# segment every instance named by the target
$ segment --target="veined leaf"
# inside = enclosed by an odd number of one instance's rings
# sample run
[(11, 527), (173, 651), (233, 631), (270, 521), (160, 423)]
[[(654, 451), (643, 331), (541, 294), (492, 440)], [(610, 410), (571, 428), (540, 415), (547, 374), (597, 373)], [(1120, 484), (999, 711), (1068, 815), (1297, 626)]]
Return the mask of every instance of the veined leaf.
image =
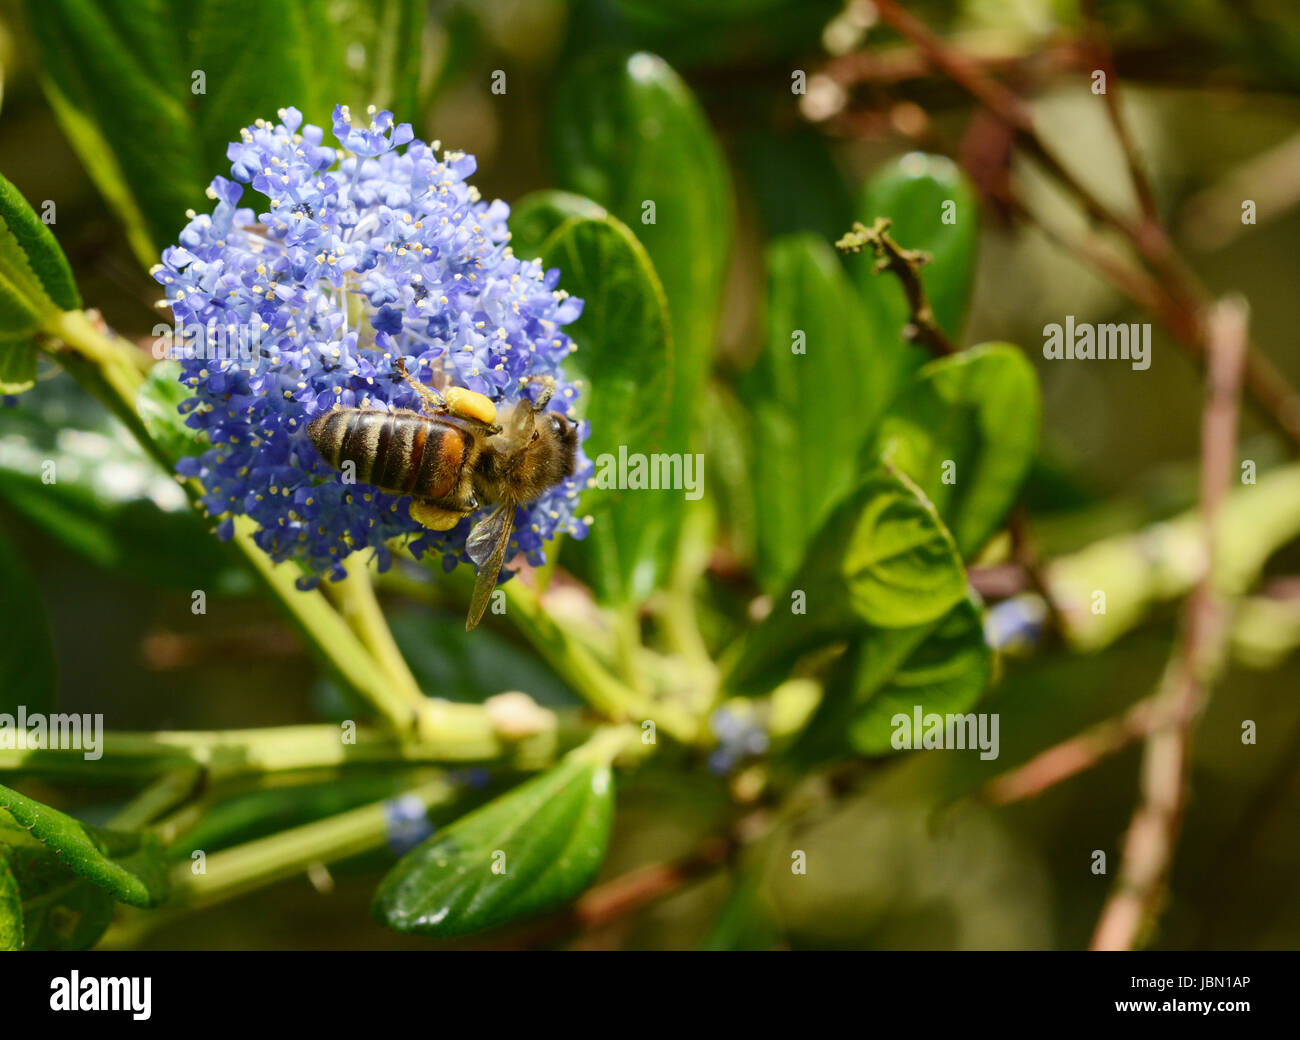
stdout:
[(0, 951), (15, 951), (23, 949), (24, 935), (22, 911), (22, 899), (17, 879), (12, 869), (9, 848), (0, 844)]
[(830, 246), (813, 235), (803, 234), (777, 240), (767, 251), (768, 297), (765, 350), (740, 383), (741, 395), (752, 416), (753, 476), (758, 543), (758, 571), (767, 590), (775, 591), (789, 579), (831, 507), (849, 491), (860, 477), (857, 456), (875, 428), (882, 412), (913, 368), (909, 349), (896, 337), (873, 337), (869, 318)]
[(0, 379), (13, 389), (0, 389), (4, 393), (20, 392), (34, 381), (35, 357), (29, 339), (45, 318), (62, 310), (77, 309), (81, 305), (66, 258), (49, 229), (38, 217), (18, 190), (0, 175), (0, 358), (4, 359)]
[(792, 760), (806, 765), (852, 752), (868, 755), (891, 753), (894, 715), (901, 713), (911, 719), (917, 706), (925, 714), (965, 713), (979, 701), (991, 678), (991, 655), (983, 636), (980, 604), (968, 597), (937, 621), (905, 629), (872, 628), (863, 633), (831, 675), (821, 704), (790, 752)]
[(568, 192), (551, 190), (539, 190), (526, 195), (513, 206), (509, 220), (511, 235), (511, 246), (516, 256), (526, 260), (541, 257), (546, 240), (563, 224), (573, 218), (603, 221), (610, 215), (603, 207), (583, 196)]
[(586, 888), (603, 860), (609, 836), (614, 784), (610, 767), (572, 754), (555, 767), (463, 817), (406, 855), (381, 883), (372, 908), (377, 920), (395, 930), (445, 938), (469, 934), (561, 905)]
[[(119, 423), (105, 415), (99, 404), (63, 391), (74, 389), (62, 380), (49, 380), (21, 398), (16, 407), (0, 410), (0, 502), (81, 556), (141, 580), (149, 580), (191, 590), (202, 587), (211, 593), (244, 594), (251, 588), (249, 575), (237, 567), (189, 506), (182, 489), (147, 456)], [(145, 420), (168, 418), (159, 397), (161, 412)], [(194, 432), (181, 425), (181, 434)]]
[(690, 432), (694, 427), (695, 407), (712, 352), (721, 286), (731, 242), (732, 200), (725, 160), (701, 109), (681, 78), (660, 58), (643, 52), (630, 55), (597, 54), (579, 63), (558, 87), (552, 136), (560, 184), (598, 202), (633, 229), (649, 255), (666, 293), (678, 358), (673, 369), (672, 428)]
[(680, 487), (646, 490), (601, 487), (603, 473), (613, 474), (620, 456), (681, 455), (687, 446), (681, 431), (671, 428), (674, 350), (663, 293), (650, 260), (626, 226), (610, 216), (602, 220), (578, 218), (565, 221), (547, 239), (542, 250), (545, 264), (562, 268), (564, 288), (585, 300), (582, 316), (569, 330), (579, 348), (565, 364), (571, 377), (582, 381), (577, 410), (590, 424), (591, 433), (584, 448), (596, 466), (597, 486), (586, 491), (581, 507), (595, 519), (586, 541), (566, 541), (565, 553), (579, 560), (602, 598), (616, 602), (641, 602), (655, 588), (661, 572), (659, 564), (680, 526), (686, 492)]
[(114, 899), (107, 891), (69, 871), (58, 855), (44, 847), (24, 844), (0, 848), (0, 852), (7, 852), (21, 898), (21, 922), (23, 934), (23, 950), (88, 950), (98, 941), (112, 921), (115, 911)]
[(729, 685), (741, 693), (783, 673), (797, 656), (817, 647), (856, 637), (868, 628), (908, 629), (936, 621), (962, 600), (966, 592), (966, 576), (953, 540), (932, 506), (905, 476), (877, 468), (833, 511), (811, 541), (805, 559), (762, 623), (748, 633), (730, 673)]
[(26, 341), (6, 345), (0, 342), (0, 396), (20, 394), (32, 388), (35, 384), (37, 372), (37, 352), (34, 342)]
[(148, 834), (126, 833), (96, 828), (8, 788), (0, 785), (0, 806), (48, 849), (57, 853), (67, 870), (102, 887), (120, 901), (136, 906), (147, 907), (156, 905), (166, 897), (168, 889), (166, 863), (156, 838)]
[[(215, 174), (229, 174), (226, 146), (257, 118), (274, 118), (280, 106), (296, 105), (309, 121), (328, 128), (332, 105), (342, 102), (414, 104), (423, 13), (419, 0), (395, 0), (352, 6), (329, 0), (212, 0), (198, 5), (184, 0), (139, 0), (125, 5), (106, 0), (29, 0), (30, 21), (51, 106), (95, 183), (126, 224), (132, 246), (143, 263), (151, 264), (185, 224), (185, 209), (205, 207), (205, 188)], [(415, 119), (418, 113), (397, 108), (397, 119)]]
[(1041, 411), (1036, 375), (1022, 353), (1008, 344), (988, 344), (928, 363), (888, 411), (865, 458), (885, 457), (922, 487), (949, 527), (964, 557), (975, 555), (1002, 522), (1015, 500), (1036, 452)]

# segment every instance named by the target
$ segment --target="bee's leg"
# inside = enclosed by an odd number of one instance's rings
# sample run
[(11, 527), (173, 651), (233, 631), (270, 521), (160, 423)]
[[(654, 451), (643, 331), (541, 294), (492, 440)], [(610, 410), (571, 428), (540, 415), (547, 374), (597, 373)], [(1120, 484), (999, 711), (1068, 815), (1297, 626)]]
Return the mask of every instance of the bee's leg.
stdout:
[(399, 357), (395, 364), (396, 371), (420, 396), (424, 402), (427, 410), (435, 414), (448, 412), (447, 404), (443, 396), (431, 387), (412, 378), (406, 371), (403, 359)]
[(535, 382), (544, 383), (542, 391), (533, 405), (534, 412), (541, 412), (549, 402), (555, 391), (555, 379), (550, 376), (530, 376), (524, 378), (524, 383)]
[(468, 513), (451, 510), (426, 502), (418, 500), (412, 500), (409, 507), (410, 516), (419, 523), (427, 528), (438, 531), (448, 530), (456, 526)]
[(470, 515), (479, 509), (480, 504), (467, 475), (459, 489), (451, 495), (436, 501), (413, 499), (409, 508), (411, 517), (424, 526), (436, 530), (449, 530), (465, 517)]

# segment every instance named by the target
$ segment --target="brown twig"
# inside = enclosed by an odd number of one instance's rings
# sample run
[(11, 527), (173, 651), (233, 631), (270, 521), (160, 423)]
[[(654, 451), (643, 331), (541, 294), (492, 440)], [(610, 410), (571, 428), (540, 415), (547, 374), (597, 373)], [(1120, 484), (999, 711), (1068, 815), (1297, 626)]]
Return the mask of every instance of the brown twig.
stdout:
[(1203, 414), (1201, 490), (1205, 557), (1202, 577), (1187, 602), (1180, 646), (1150, 707), (1154, 716), (1142, 762), (1141, 801), (1127, 833), (1116, 887), (1102, 911), (1091, 945), (1096, 950), (1131, 949), (1153, 922), (1160, 906), (1186, 806), (1189, 772), (1190, 725), (1203, 708), (1212, 676), (1222, 652), (1226, 630), (1224, 612), (1213, 585), (1216, 522), (1233, 466), (1242, 376), (1247, 346), (1247, 311), (1244, 301), (1233, 297), (1220, 302), (1208, 316), (1209, 377), (1207, 399)]
[(1046, 628), (1050, 638), (1063, 639), (1066, 629), (1064, 618), (1059, 605), (1047, 582), (1029, 525), (1028, 511), (1023, 505), (1019, 505), (1012, 511), (1009, 521), (1009, 530), (1014, 561), (1022, 568), (1030, 587), (1043, 601), (1047, 611)]
[[(1210, 296), (1177, 253), (1158, 220), (1153, 234), (1146, 221), (1132, 222), (1106, 206), (1069, 171), (1044, 144), (1034, 129), (1030, 107), (1014, 92), (990, 76), (985, 68), (949, 45), (894, 0), (874, 0), (880, 19), (914, 42), (929, 59), (941, 71), (1014, 131), (1018, 145), (1072, 194), (1092, 219), (1113, 228), (1132, 244), (1159, 279), (1157, 296), (1151, 294), (1151, 284), (1143, 285), (1143, 305), (1151, 307), (1171, 329), (1178, 344), (1197, 360), (1203, 359), (1205, 343), (1204, 317)], [(1255, 401), (1288, 437), (1300, 446), (1300, 394), (1268, 359), (1252, 349), (1245, 360), (1245, 383)], [(1113, 282), (1123, 287), (1118, 270), (1103, 271)], [(1108, 76), (1108, 91), (1114, 86)]]
[(1152, 698), (1146, 698), (1136, 704), (1120, 717), (1106, 720), (1040, 753), (1022, 765), (996, 777), (985, 786), (983, 798), (993, 805), (1004, 805), (1037, 796), (1052, 787), (1097, 765), (1103, 760), (1146, 736), (1150, 730), (1152, 715)]
[(1118, 78), (1112, 53), (1106, 38), (1095, 0), (1084, 0), (1083, 7), (1097, 64), (1105, 76), (1103, 95), (1116, 137), (1121, 146), (1142, 214), (1142, 222), (1138, 230), (1140, 234), (1166, 235), (1160, 219), (1153, 189), (1140, 155), (1121, 109), (1118, 90)]
[(919, 343), (937, 355), (955, 354), (956, 349), (938, 323), (927, 297), (919, 271), (931, 259), (924, 251), (901, 248), (887, 233), (891, 223), (889, 218), (879, 217), (870, 228), (856, 221), (851, 231), (836, 242), (836, 247), (844, 251), (857, 253), (869, 245), (877, 257), (875, 268), (877, 274), (890, 271), (900, 280), (909, 306), (911, 321), (902, 331), (907, 341)]

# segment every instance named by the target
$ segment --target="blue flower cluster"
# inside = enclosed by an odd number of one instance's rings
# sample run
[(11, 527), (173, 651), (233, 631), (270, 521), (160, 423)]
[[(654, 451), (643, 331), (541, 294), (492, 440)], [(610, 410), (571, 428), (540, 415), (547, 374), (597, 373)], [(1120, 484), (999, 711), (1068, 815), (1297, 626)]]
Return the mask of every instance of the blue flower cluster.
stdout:
[[(576, 347), (562, 329), (581, 314), (582, 302), (557, 289), (560, 271), (512, 255), (504, 202), (485, 202), (466, 180), (477, 168), (473, 157), (414, 140), (410, 124), (394, 125), (391, 112), (371, 113), (361, 127), (343, 105), (334, 110), (333, 131), (342, 148), (323, 145), (323, 133), (293, 108), (279, 110), (279, 124), (259, 120), (228, 148), (232, 179), (216, 176), (207, 191), (216, 204), (211, 214), (194, 215), (154, 270), (179, 329), (203, 328), (207, 343), (225, 348), (190, 351), (182, 360), (181, 381), (195, 393), (182, 407), (188, 425), (207, 435), (210, 448), (178, 464), (178, 473), (202, 482), (204, 506), (228, 539), (237, 515), (256, 521), (256, 541), (275, 561), (296, 560), (304, 567), (303, 588), (344, 573), (342, 562), (351, 552), (370, 548), (387, 568), (390, 539), (407, 539), (414, 553), (440, 552), (445, 570), (469, 560), (464, 543), (477, 514), (446, 532), (431, 532), (409, 517), (407, 500), (344, 481), (318, 454), (305, 433), (311, 418), (335, 406), (420, 409), (418, 395), (398, 376), (397, 362), (426, 383), (463, 386), (487, 395), (502, 409), (530, 389), (527, 377), (550, 376), (557, 385), (550, 407), (573, 417), (578, 385), (566, 380), (561, 363)], [(575, 475), (517, 513), (512, 546), (537, 565), (545, 561), (544, 543), (560, 531), (582, 538), (588, 523), (574, 515), (579, 495), (594, 467), (580, 449)], [(255, 208), (239, 206), (248, 184), (259, 197)], [(243, 350), (228, 349), (236, 336)]]

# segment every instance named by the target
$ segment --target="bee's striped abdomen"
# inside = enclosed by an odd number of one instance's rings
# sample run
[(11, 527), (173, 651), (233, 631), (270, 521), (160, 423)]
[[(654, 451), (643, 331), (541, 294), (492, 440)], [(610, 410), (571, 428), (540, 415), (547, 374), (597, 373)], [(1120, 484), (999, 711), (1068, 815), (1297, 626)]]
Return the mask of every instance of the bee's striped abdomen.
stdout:
[(308, 427), (308, 434), (325, 460), (338, 470), (350, 462), (354, 465), (356, 482), (373, 485), (394, 494), (412, 494), (421, 499), (438, 500), (451, 495), (458, 487), (469, 450), (468, 438), (458, 427), (411, 412), (389, 412), (376, 410), (336, 409), (315, 419)]

